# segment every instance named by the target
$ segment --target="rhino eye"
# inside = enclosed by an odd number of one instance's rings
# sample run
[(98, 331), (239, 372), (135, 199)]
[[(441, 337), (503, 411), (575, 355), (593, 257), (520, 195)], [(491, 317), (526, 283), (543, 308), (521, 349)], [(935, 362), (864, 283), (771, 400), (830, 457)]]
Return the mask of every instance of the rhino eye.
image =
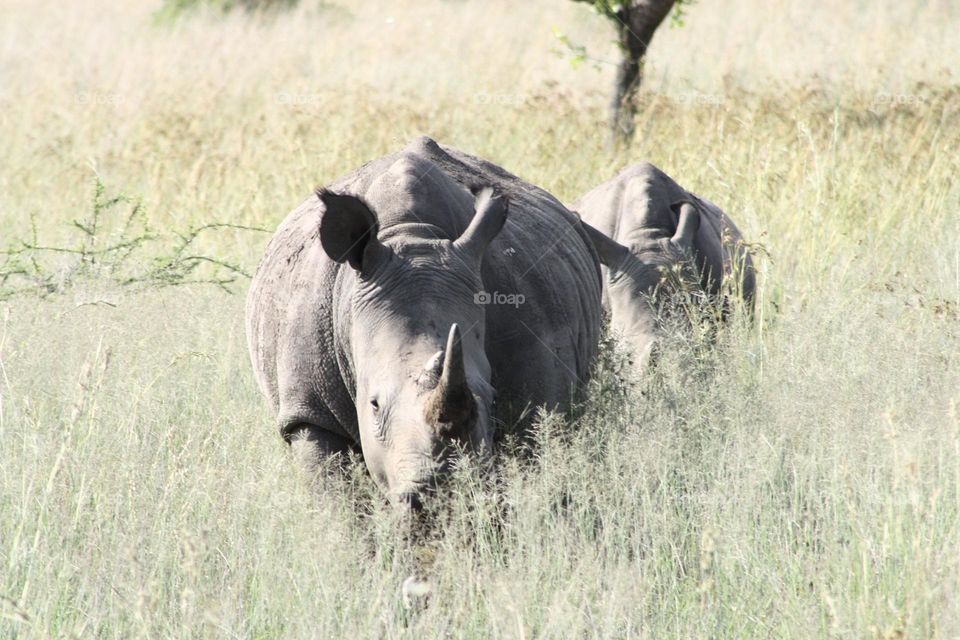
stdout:
[(370, 398), (370, 404), (373, 415), (373, 419), (372, 423), (374, 437), (384, 443), (386, 439), (386, 426), (383, 413), (381, 409), (377, 398)]

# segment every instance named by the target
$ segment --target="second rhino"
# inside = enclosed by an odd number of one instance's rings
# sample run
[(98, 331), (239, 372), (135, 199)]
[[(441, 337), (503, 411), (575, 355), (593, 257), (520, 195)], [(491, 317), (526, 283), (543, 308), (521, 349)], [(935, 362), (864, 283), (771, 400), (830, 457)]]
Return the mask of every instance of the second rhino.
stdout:
[(694, 270), (693, 287), (722, 305), (721, 291), (735, 291), (751, 308), (755, 289), (755, 276), (752, 260), (739, 230), (730, 218), (716, 205), (686, 190), (661, 170), (648, 162), (628, 166), (616, 176), (580, 197), (570, 208), (578, 213), (604, 267), (604, 305), (610, 309), (612, 328), (632, 347), (636, 372), (642, 372), (646, 367), (662, 330), (657, 303), (670, 300), (672, 275), (690, 269)]

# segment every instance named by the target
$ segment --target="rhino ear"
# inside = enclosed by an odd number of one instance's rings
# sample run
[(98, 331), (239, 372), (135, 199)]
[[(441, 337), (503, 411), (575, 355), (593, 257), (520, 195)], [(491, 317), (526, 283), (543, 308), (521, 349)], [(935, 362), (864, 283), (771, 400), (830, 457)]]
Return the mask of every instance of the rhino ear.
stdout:
[(316, 194), (324, 206), (319, 227), (321, 245), (327, 256), (338, 263), (348, 262), (353, 269), (359, 272), (368, 272), (372, 262), (386, 248), (377, 240), (378, 222), (376, 215), (360, 197), (344, 194), (337, 194), (326, 189), (319, 189)]
[(508, 216), (509, 204), (507, 196), (494, 195), (492, 187), (483, 187), (476, 194), (474, 216), (469, 226), (454, 244), (458, 247), (479, 260), (489, 244), (502, 229)]
[(629, 254), (629, 250), (624, 246), (619, 243), (585, 222), (581, 221), (581, 225), (598, 255), (601, 263), (609, 268), (614, 269), (618, 268), (623, 262)]
[(672, 240), (676, 245), (685, 250), (692, 251), (694, 240), (700, 224), (699, 212), (695, 206), (690, 201), (682, 200), (671, 205), (671, 209), (678, 215), (678, 221), (677, 228), (672, 238)]

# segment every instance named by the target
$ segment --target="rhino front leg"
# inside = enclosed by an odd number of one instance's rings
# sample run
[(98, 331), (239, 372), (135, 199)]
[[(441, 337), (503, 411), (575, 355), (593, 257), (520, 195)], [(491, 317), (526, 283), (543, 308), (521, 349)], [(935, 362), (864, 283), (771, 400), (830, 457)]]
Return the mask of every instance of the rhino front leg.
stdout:
[(287, 430), (291, 451), (297, 466), (305, 472), (309, 478), (315, 478), (322, 468), (342, 470), (350, 454), (355, 449), (348, 439), (316, 425), (301, 424)]

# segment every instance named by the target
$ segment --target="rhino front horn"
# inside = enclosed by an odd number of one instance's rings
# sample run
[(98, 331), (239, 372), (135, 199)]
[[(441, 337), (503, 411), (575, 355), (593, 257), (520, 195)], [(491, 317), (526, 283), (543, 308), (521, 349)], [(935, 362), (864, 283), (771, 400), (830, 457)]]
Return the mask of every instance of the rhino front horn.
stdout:
[(453, 323), (449, 332), (441, 374), (429, 410), (431, 421), (441, 428), (447, 430), (464, 425), (476, 412), (476, 402), (467, 383), (461, 336), (458, 325)]
[(458, 326), (455, 322), (451, 326), (445, 351), (445, 355), (440, 382), (440, 388), (450, 390), (460, 386), (466, 385), (466, 379), (463, 356), (461, 337)]

